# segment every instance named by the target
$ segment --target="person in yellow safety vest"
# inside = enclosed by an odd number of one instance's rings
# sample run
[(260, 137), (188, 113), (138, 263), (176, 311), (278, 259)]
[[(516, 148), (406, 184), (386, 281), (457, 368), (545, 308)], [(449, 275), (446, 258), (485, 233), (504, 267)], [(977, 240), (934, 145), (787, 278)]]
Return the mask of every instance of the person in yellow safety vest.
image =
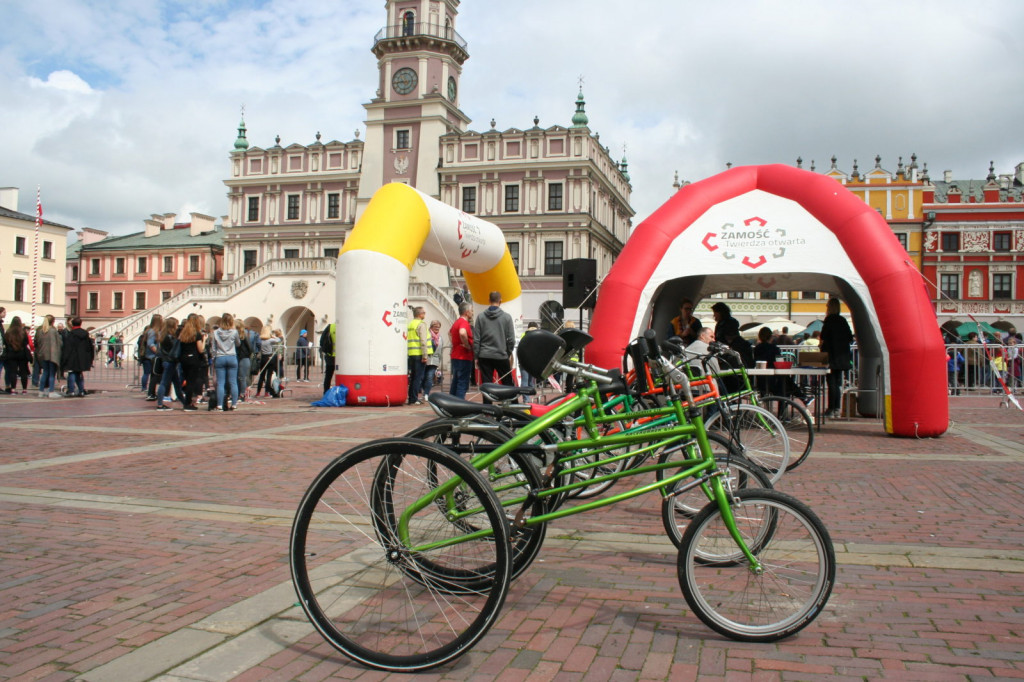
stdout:
[(423, 323), (426, 313), (425, 308), (418, 306), (413, 309), (413, 318), (409, 321), (407, 329), (408, 363), (408, 405), (423, 404), (420, 394), (424, 374), (430, 352), (429, 345), (430, 339), (429, 326)]
[(336, 348), (336, 325), (332, 322), (323, 332), (320, 337), (320, 349), (324, 357), (324, 377), (323, 388), (325, 394), (334, 384)]

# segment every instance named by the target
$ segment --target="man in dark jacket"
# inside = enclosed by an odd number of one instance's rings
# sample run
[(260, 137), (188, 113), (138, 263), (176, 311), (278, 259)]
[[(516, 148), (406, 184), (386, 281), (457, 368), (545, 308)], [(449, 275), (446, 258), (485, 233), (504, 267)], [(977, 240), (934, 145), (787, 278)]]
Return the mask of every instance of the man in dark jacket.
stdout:
[(501, 292), (493, 291), (489, 296), (490, 306), (481, 314), (476, 317), (473, 333), (474, 355), (481, 373), (481, 380), (486, 383), (494, 381), (495, 372), (500, 383), (507, 385), (514, 385), (511, 366), (511, 358), (515, 345), (514, 326), (511, 316), (500, 308), (501, 300)]
[(86, 393), (84, 385), (84, 373), (91, 370), (94, 361), (95, 347), (88, 333), (81, 327), (82, 321), (80, 317), (76, 317), (71, 320), (72, 328), (63, 344), (62, 355), (62, 367), (67, 372), (68, 390), (68, 396), (84, 397)]
[(853, 334), (848, 323), (840, 314), (840, 300), (834, 297), (829, 299), (826, 305), (826, 316), (823, 322), (820, 339), (820, 350), (828, 353), (828, 359), (830, 372), (827, 376), (828, 402), (828, 409), (826, 416), (838, 416), (841, 399), (841, 388), (845, 374), (852, 368), (852, 356), (851, 345), (853, 341)]

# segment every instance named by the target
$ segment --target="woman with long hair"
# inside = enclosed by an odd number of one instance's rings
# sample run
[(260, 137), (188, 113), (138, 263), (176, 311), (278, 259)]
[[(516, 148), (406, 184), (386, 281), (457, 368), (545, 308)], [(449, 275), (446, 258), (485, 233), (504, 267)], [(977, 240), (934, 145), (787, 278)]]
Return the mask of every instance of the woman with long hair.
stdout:
[(206, 370), (205, 347), (206, 334), (203, 328), (201, 319), (197, 316), (190, 316), (185, 322), (178, 336), (180, 347), (180, 366), (183, 380), (184, 404), (184, 411), (196, 411), (195, 400), (202, 392)]
[(143, 332), (144, 342), (144, 353), (142, 357), (143, 368), (142, 385), (142, 390), (146, 392), (147, 400), (156, 401), (155, 390), (160, 377), (153, 371), (158, 350), (156, 345), (157, 337), (163, 327), (163, 317), (159, 314), (153, 314), (150, 324)]
[[(240, 343), (240, 338), (234, 326), (234, 316), (226, 312), (221, 318), (219, 325), (213, 332), (211, 345), (216, 377), (217, 410), (234, 410), (238, 399), (237, 373), (238, 369), (237, 348)], [(230, 402), (225, 409), (224, 397), (230, 393)]]
[(235, 323), (235, 328), (239, 336), (240, 341), (236, 353), (238, 360), (238, 368), (237, 379), (239, 399), (240, 402), (245, 402), (246, 392), (251, 380), (252, 371), (251, 364), (253, 350), (250, 343), (250, 335), (241, 318), (236, 318)]
[(35, 337), (36, 353), (35, 362), (42, 365), (42, 370), (39, 385), (40, 397), (62, 397), (60, 393), (54, 390), (62, 352), (62, 340), (60, 334), (53, 325), (55, 318), (49, 314), (44, 317), (42, 324), (37, 328)]
[(6, 386), (6, 394), (14, 394), (18, 377), (20, 377), (22, 389), (21, 393), (26, 395), (29, 372), (29, 364), (32, 359), (27, 332), (19, 316), (14, 316), (4, 335), (4, 349), (2, 357), (5, 370)]
[[(176, 395), (184, 407), (189, 404), (185, 398), (179, 370), (180, 362), (180, 343), (178, 339), (178, 320), (173, 317), (169, 317), (164, 320), (163, 327), (159, 335), (158, 346), (158, 355), (163, 365), (163, 370), (156, 394), (157, 398), (156, 410), (161, 411), (169, 411), (173, 408), (163, 403), (169, 387), (173, 386)], [(177, 345), (178, 352), (174, 353)]]

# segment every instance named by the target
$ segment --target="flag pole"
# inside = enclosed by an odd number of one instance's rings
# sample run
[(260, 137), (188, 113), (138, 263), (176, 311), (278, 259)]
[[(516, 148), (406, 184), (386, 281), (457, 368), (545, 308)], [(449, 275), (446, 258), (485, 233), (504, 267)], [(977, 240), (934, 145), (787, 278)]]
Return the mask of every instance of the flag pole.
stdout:
[(41, 195), (40, 187), (37, 185), (37, 213), (35, 226), (33, 268), (32, 287), (31, 316), (30, 331), (35, 329), (36, 310), (38, 283), (38, 271), (39, 253), (40, 231), (43, 220), (42, 216)]

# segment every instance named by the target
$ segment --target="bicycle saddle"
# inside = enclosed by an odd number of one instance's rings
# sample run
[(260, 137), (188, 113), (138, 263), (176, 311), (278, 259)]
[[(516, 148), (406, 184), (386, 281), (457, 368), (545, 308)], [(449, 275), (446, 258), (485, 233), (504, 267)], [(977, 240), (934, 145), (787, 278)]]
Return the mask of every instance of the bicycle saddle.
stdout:
[(496, 405), (477, 403), (472, 401), (461, 399), (446, 393), (435, 392), (428, 395), (428, 402), (446, 415), (453, 417), (461, 417), (482, 414), (495, 418), (500, 418), (503, 413), (502, 408)]
[(479, 387), (480, 391), (488, 398), (495, 401), (505, 401), (514, 399), (519, 396), (531, 396), (536, 394), (536, 389), (532, 387), (510, 386), (494, 383), (482, 383)]

